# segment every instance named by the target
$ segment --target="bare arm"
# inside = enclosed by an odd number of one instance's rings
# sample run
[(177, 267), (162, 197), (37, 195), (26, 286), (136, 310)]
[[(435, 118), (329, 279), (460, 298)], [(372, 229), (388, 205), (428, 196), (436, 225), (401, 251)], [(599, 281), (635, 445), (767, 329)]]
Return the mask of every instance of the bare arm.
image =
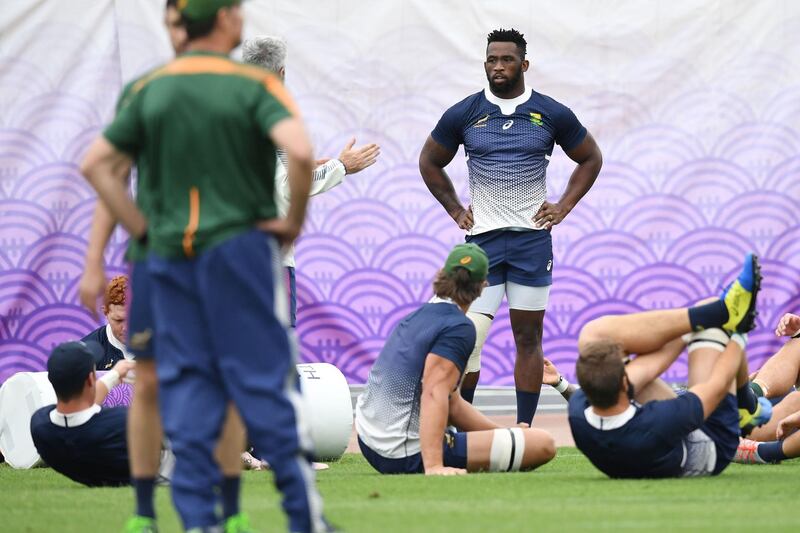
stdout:
[(147, 221), (128, 193), (127, 181), (133, 161), (130, 156), (118, 150), (107, 140), (102, 136), (97, 138), (91, 146), (81, 165), (81, 172), (97, 192), (99, 197), (112, 217), (120, 222), (134, 239), (141, 239), (147, 232)]
[(565, 190), (558, 202), (554, 204), (548, 202), (544, 203), (534, 217), (535, 222), (544, 229), (550, 229), (555, 225), (561, 222), (574, 208), (580, 200), (591, 188), (600, 172), (602, 165), (602, 154), (592, 135), (588, 131), (583, 141), (577, 147), (565, 152), (577, 165), (572, 174)]
[(312, 147), (302, 122), (296, 118), (287, 118), (275, 124), (270, 131), (269, 135), (276, 146), (284, 151), (288, 160), (287, 175), (289, 199), (289, 207), (286, 219), (274, 219), (258, 224), (261, 229), (271, 232), (285, 245), (291, 244), (298, 236), (304, 222), (309, 194), (314, 163)]
[(81, 303), (97, 318), (97, 302), (100, 296), (105, 291), (106, 281), (104, 266), (104, 251), (116, 224), (111, 214), (102, 202), (98, 200), (96, 204), (91, 226), (86, 254), (84, 271), (79, 284), (79, 295)]
[(452, 182), (444, 169), (452, 160), (455, 155), (456, 151), (451, 151), (435, 141), (430, 135), (422, 148), (419, 160), (419, 169), (427, 188), (462, 229), (468, 230), (472, 228), (473, 222), (471, 211), (462, 205), (457, 195)]
[(700, 399), (703, 406), (704, 419), (708, 418), (727, 394), (739, 369), (744, 352), (737, 342), (729, 341), (725, 350), (718, 357), (712, 369), (709, 379), (690, 388), (689, 391), (697, 395)]
[(420, 412), (420, 442), (422, 459), (426, 473), (437, 473), (444, 470), (442, 442), (448, 419), (450, 396), (456, 388), (460, 375), (458, 368), (453, 362), (430, 352), (426, 359), (423, 373)]
[(457, 392), (450, 395), (449, 418), (449, 422), (461, 431), (477, 431), (495, 429), (503, 427), (493, 422), (476, 408), (465, 400)]

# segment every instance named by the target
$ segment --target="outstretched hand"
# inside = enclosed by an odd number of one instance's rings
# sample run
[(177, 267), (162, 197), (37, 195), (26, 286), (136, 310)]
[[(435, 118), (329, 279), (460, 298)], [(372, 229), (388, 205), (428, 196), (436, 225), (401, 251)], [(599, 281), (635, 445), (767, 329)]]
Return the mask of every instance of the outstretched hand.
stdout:
[(375, 163), (380, 153), (380, 147), (374, 143), (365, 145), (357, 148), (353, 148), (356, 141), (354, 136), (343, 149), (338, 158), (344, 166), (346, 174), (354, 174), (361, 171)]

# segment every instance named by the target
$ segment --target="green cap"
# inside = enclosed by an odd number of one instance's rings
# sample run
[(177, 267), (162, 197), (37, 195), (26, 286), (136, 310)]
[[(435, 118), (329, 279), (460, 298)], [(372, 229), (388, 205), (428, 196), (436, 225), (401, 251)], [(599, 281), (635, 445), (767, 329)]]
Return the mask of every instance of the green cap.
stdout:
[(445, 262), (444, 269), (446, 273), (452, 273), (457, 268), (465, 268), (470, 274), (470, 278), (474, 281), (486, 280), (488, 273), (488, 257), (482, 248), (475, 244), (471, 243), (457, 245), (452, 249)]
[(179, 12), (185, 17), (194, 21), (206, 20), (214, 17), (219, 9), (240, 4), (242, 0), (178, 0), (177, 5)]

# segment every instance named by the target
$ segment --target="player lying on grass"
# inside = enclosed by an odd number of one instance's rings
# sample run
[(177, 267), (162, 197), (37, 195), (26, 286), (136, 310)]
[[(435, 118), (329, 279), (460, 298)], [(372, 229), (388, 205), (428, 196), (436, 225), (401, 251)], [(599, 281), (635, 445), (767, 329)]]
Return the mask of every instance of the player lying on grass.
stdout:
[(795, 432), (800, 426), (800, 392), (793, 391), (800, 378), (800, 316), (788, 313), (781, 318), (775, 332), (777, 336), (788, 336), (792, 338), (754, 374), (751, 386), (757, 395), (767, 398), (776, 403), (770, 423), (753, 431), (749, 437), (741, 440), (734, 461), (738, 463), (750, 464), (773, 463), (786, 459), (800, 457), (800, 432)]
[[(96, 358), (103, 355), (103, 348), (96, 342), (73, 341), (60, 344), (53, 349), (47, 363), (48, 377), (56, 394), (57, 403), (42, 408), (33, 415), (31, 421), (31, 435), (42, 460), (53, 469), (79, 483), (89, 486), (117, 486), (131, 484), (129, 445), (127, 439), (128, 428), (126, 424), (130, 411), (128, 407), (122, 406), (107, 408), (101, 407), (111, 390), (134, 373), (137, 363), (127, 360), (118, 361), (112, 369), (98, 379), (94, 370)], [(156, 462), (156, 483), (169, 482), (174, 461), (172, 452), (162, 447)], [(237, 452), (219, 445), (216, 451), (217, 458), (225, 471), (239, 471)]]
[(488, 259), (484, 251), (475, 244), (460, 244), (451, 251), (442, 270), (438, 272), (433, 284), (437, 300), (426, 304), (407, 316), (395, 327), (370, 372), (366, 389), (357, 402), (356, 423), (359, 445), (367, 461), (378, 471), (385, 474), (422, 473), (429, 475), (449, 475), (480, 471), (508, 471), (531, 470), (551, 460), (556, 454), (553, 438), (545, 431), (523, 427), (504, 428), (491, 421), (461, 397), (458, 389), (467, 362), (475, 344), (475, 327), (465, 314), (470, 305), (480, 294), (486, 283)]
[[(99, 380), (95, 373), (95, 361), (105, 353), (98, 343), (77, 341), (64, 343), (55, 347), (47, 363), (48, 377), (56, 393), (57, 403), (39, 409), (31, 418), (31, 434), (35, 445), (44, 462), (55, 470), (75, 481), (89, 486), (126, 485), (130, 483), (129, 461), (126, 434), (126, 421), (128, 409), (124, 407), (100, 408), (108, 394), (136, 366), (133, 361), (121, 360)], [(171, 460), (168, 453), (162, 453), (161, 478), (168, 477)]]
[[(749, 390), (746, 362), (743, 353), (746, 340), (743, 334), (754, 327), (756, 301), (760, 280), (757, 258), (749, 253), (737, 279), (725, 289), (720, 298), (693, 307), (602, 317), (584, 326), (579, 337), (579, 356), (576, 371), (581, 389), (570, 398), (569, 423), (577, 446), (599, 470), (611, 477), (626, 478), (651, 478), (719, 474), (734, 457), (739, 437), (739, 415), (734, 391), (746, 396)], [(684, 347), (683, 335), (695, 331), (690, 339), (689, 391), (678, 397), (658, 376), (672, 364)], [(720, 354), (709, 346), (720, 331), (710, 328), (721, 328), (733, 333)], [(640, 354), (626, 366), (623, 359), (630, 354)]]
[(786, 312), (779, 322), (774, 333), (779, 337), (785, 336), (790, 338), (775, 355), (768, 359), (764, 364), (752, 377), (752, 388), (759, 397), (765, 397), (777, 403), (781, 398), (794, 390), (800, 382), (800, 316)]

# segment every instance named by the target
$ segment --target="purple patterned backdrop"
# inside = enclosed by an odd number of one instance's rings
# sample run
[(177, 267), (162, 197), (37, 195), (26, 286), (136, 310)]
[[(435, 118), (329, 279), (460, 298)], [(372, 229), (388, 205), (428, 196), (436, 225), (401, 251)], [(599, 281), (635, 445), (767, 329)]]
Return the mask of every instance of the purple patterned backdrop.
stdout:
[[(571, 375), (576, 336), (583, 323), (602, 314), (682, 305), (715, 291), (736, 272), (742, 255), (752, 248), (762, 257), (765, 278), (759, 327), (751, 337), (749, 355), (754, 369), (781, 344), (770, 333), (781, 313), (800, 309), (800, 230), (796, 208), (800, 195), (800, 77), (795, 62), (800, 15), (735, 1), (696, 14), (670, 10), (656, 16), (630, 1), (614, 13), (596, 13), (590, 1), (551, 10), (548, 28), (534, 23), (534, 6), (512, 14), (502, 7), (474, 7), (479, 14), (443, 12), (444, 7), (413, 2), (369, 5), (354, 19), (352, 1), (329, 2), (309, 20), (310, 0), (287, 3), (250, 2), (248, 33), (286, 34), (290, 47), (288, 84), (303, 111), (320, 155), (335, 156), (350, 134), (382, 144), (382, 159), (375, 166), (312, 202), (304, 236), (298, 246), (299, 335), (303, 360), (337, 364), (351, 382), (363, 382), (388, 332), (401, 317), (430, 296), (430, 282), (450, 246), (464, 237), (426, 190), (415, 165), (420, 146), (443, 109), (482, 86), (480, 58), (484, 30), (513, 20), (527, 33), (535, 56), (527, 82), (569, 104), (597, 138), (606, 160), (594, 189), (554, 233), (554, 286), (545, 325), (545, 353)], [(122, 81), (167, 57), (157, 1), (144, 13), (131, 13), (124, 3), (80, 1), (97, 16), (94, 26), (82, 26), (51, 4), (32, 29), (47, 32), (46, 43), (18, 34), (19, 45), (0, 47), (0, 379), (20, 370), (41, 370), (52, 344), (84, 334), (97, 325), (77, 304), (76, 292), (94, 199), (76, 167), (89, 142), (108, 119)], [(513, 345), (505, 307), (494, 324), (484, 356), (483, 383), (505, 385), (513, 383)], [(554, 200), (563, 190), (573, 164), (556, 152), (549, 168), (549, 191)], [(109, 273), (123, 271), (124, 235), (118, 234), (108, 252)], [(465, 166), (459, 155), (449, 170), (466, 201)], [(667, 377), (678, 381), (686, 377), (685, 361), (674, 366)], [(438, 15), (455, 19), (451, 28), (440, 28)], [(64, 51), (49, 45), (55, 41), (66, 43)]]

